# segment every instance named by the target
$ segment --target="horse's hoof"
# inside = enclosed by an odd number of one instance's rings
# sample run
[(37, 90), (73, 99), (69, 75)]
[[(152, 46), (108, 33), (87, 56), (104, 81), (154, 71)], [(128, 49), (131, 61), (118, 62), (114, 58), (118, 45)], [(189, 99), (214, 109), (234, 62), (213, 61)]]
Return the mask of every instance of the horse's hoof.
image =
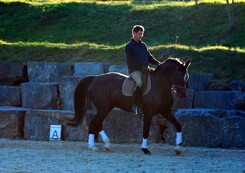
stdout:
[(178, 144), (175, 148), (175, 154), (177, 155), (179, 155), (183, 152), (180, 150), (180, 146)]
[(149, 155), (151, 155), (151, 152), (146, 148), (142, 148), (142, 152), (143, 150), (144, 154)]
[(99, 149), (97, 147), (93, 146), (87, 148), (89, 148), (89, 150), (94, 151), (99, 151)]
[(104, 141), (104, 145), (103, 146), (105, 150), (111, 150), (111, 146), (110, 141)]

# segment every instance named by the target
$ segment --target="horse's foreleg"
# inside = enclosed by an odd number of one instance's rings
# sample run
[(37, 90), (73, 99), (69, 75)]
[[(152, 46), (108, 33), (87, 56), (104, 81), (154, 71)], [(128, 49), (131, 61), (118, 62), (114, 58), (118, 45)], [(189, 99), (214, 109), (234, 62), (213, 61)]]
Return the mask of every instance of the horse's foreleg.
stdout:
[(152, 116), (147, 116), (145, 113), (144, 117), (144, 121), (143, 132), (143, 138), (141, 146), (141, 148), (144, 153), (145, 154), (146, 154), (150, 155), (151, 153), (148, 149), (147, 143), (148, 145), (148, 139), (150, 128), (151, 123), (152, 119)]
[(177, 133), (176, 131), (176, 145), (181, 145), (182, 141), (182, 129), (181, 125), (178, 121), (174, 116), (172, 112), (170, 111), (165, 118), (171, 123), (173, 124), (176, 129)]
[(180, 146), (182, 143), (182, 129), (181, 125), (178, 121), (174, 116), (171, 111), (166, 118), (168, 121), (174, 125), (177, 131), (176, 134), (176, 144), (175, 151), (177, 155), (181, 154), (180, 147)]

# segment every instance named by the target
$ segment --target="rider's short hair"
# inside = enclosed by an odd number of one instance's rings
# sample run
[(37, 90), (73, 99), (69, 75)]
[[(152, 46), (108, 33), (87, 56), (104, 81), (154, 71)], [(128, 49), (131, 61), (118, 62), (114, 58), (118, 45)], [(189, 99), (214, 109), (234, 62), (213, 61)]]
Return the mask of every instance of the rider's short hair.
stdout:
[(143, 26), (141, 25), (135, 25), (132, 29), (132, 35), (134, 31), (136, 34), (137, 32), (142, 31), (144, 31), (145, 30)]

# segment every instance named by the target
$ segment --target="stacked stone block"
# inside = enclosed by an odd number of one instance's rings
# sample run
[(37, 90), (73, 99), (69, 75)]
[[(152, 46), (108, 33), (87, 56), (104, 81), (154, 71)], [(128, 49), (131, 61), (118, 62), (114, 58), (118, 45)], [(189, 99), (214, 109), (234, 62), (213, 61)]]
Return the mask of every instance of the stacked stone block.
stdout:
[(30, 83), (31, 82), (41, 83), (50, 82), (59, 82), (60, 78), (64, 76), (69, 76), (73, 74), (73, 65), (72, 63), (68, 63), (50, 62), (44, 62), (30, 61), (32, 62), (28, 62), (28, 67), (27, 65), (28, 71), (28, 75)]
[(0, 106), (17, 106), (17, 107), (22, 105), (21, 102), (21, 96), (20, 87), (18, 86), (0, 86)]
[[(196, 92), (195, 97), (193, 103), (193, 107), (196, 108), (200, 108), (227, 109), (235, 109), (239, 106), (236, 105), (240, 102), (236, 101), (241, 97), (245, 98), (245, 93), (241, 91), (198, 91), (200, 92)], [(241, 106), (241, 109), (244, 109), (244, 107), (242, 108)]]
[(61, 78), (59, 85), (59, 89), (61, 105), (61, 109), (64, 110), (74, 110), (73, 105), (73, 101), (74, 89), (79, 82), (82, 78), (81, 76), (65, 76)]
[(39, 109), (60, 109), (60, 103), (58, 87), (58, 83), (35, 83), (31, 82), (29, 83), (25, 83), (21, 84), (22, 98), (22, 107), (26, 108)]
[(25, 121), (24, 122), (25, 115), (25, 111), (28, 109), (5, 106), (2, 106), (4, 107), (0, 107), (0, 137), (5, 138), (20, 139), (24, 137), (24, 127)]
[(27, 70), (27, 66), (26, 64), (18, 63), (14, 63), (2, 62), (4, 63), (0, 63), (0, 85), (11, 86), (15, 86), (19, 85), (19, 84), (24, 82), (28, 82)]
[(75, 63), (74, 66), (74, 76), (78, 76), (85, 77), (91, 75), (96, 75), (104, 73), (104, 72), (108, 70), (106, 70), (106, 65), (103, 63), (89, 62), (85, 63), (87, 62), (81, 62), (79, 63)]
[[(244, 148), (245, 144), (245, 132), (244, 134), (245, 126), (245, 111), (233, 110), (209, 109), (179, 109), (175, 114), (176, 118), (179, 120), (182, 125), (183, 131), (183, 146), (193, 146), (216, 147), (223, 147), (227, 148), (229, 147)], [(175, 137), (174, 135), (176, 131), (172, 124), (167, 123), (168, 128), (165, 132), (165, 136), (168, 143), (171, 144), (175, 144)]]

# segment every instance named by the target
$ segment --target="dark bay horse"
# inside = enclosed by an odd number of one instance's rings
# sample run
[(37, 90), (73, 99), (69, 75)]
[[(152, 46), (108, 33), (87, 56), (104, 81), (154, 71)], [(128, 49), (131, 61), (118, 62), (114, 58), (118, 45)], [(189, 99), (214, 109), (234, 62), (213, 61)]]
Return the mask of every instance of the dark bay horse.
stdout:
[[(132, 107), (133, 101), (132, 96), (124, 96), (122, 93), (122, 85), (126, 76), (119, 73), (107, 73), (99, 75), (93, 76), (88, 76), (82, 79), (75, 88), (74, 97), (75, 117), (67, 124), (74, 126), (78, 126), (83, 121), (86, 110), (86, 101), (88, 97), (98, 112), (95, 117), (91, 122), (89, 128), (88, 147), (93, 150), (97, 150), (94, 143), (94, 134), (98, 131), (104, 143), (104, 147), (109, 149), (110, 146), (109, 139), (102, 127), (103, 121), (111, 110), (115, 107), (117, 107), (125, 111), (130, 112)], [(188, 68), (192, 60), (182, 61), (176, 58), (168, 58), (155, 69), (150, 71), (151, 81), (151, 91), (142, 98), (144, 120), (143, 127), (143, 138), (141, 148), (145, 154), (152, 154), (147, 148), (147, 140), (149, 133), (151, 122), (154, 115), (160, 114), (164, 117), (171, 123), (174, 125), (177, 131), (176, 136), (176, 146), (179, 146), (182, 142), (181, 125), (174, 116), (171, 110), (174, 101), (172, 93), (172, 89), (178, 97), (186, 97), (187, 81), (189, 76), (188, 73)]]

